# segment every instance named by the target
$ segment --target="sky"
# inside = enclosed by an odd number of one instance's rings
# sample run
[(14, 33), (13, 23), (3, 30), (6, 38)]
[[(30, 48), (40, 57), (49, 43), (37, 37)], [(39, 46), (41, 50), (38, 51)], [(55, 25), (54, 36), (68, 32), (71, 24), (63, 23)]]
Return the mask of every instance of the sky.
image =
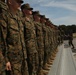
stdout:
[(33, 6), (33, 11), (39, 11), (41, 15), (45, 15), (47, 19), (48, 17), (52, 23), (56, 25), (70, 25), (75, 24), (76, 26), (76, 0), (24, 0), (25, 5), (27, 3), (29, 3), (32, 8)]

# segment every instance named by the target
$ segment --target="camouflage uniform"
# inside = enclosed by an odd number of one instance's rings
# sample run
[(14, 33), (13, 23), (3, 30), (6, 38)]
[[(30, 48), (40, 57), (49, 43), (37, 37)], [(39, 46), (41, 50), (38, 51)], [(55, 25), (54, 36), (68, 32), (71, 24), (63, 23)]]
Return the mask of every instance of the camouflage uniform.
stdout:
[(28, 21), (26, 17), (24, 17), (25, 21), (25, 25), (24, 23), (25, 29), (25, 40), (27, 51), (27, 56), (28, 60), (27, 58), (28, 62), (29, 75), (36, 75), (36, 74), (38, 67), (38, 56), (37, 47), (36, 38), (35, 27), (33, 21), (31, 19), (29, 20)]
[(1, 27), (0, 29), (0, 75), (5, 75), (5, 60), (3, 54), (3, 50), (1, 49), (3, 44), (1, 41)]
[[(12, 75), (28, 75), (27, 60), (26, 62), (27, 57), (25, 44), (24, 41), (24, 33), (23, 35), (24, 31), (23, 25), (20, 19), (17, 15), (14, 15), (10, 13), (6, 14), (0, 15), (0, 26), (1, 30), (0, 34), (2, 32), (0, 39), (1, 38), (0, 40), (2, 44), (3, 42), (5, 46), (4, 47), (5, 53), (6, 51), (5, 56), (6, 62), (10, 61), (12, 69), (11, 74)], [(3, 50), (2, 47), (1, 49)]]
[[(5, 65), (6, 67), (5, 62), (5, 58), (3, 57), (5, 57), (4, 44), (2, 40), (3, 40), (2, 31), (1, 30), (1, 26), (0, 29), (0, 75), (5, 75)], [(0, 0), (0, 16), (4, 13), (8, 13), (7, 12), (8, 7), (6, 3), (5, 3)], [(0, 18), (1, 18), (2, 17), (0, 17)], [(1, 36), (2, 36), (2, 37), (1, 38)]]
[(0, 0), (0, 12), (5, 12), (3, 13), (7, 12), (8, 7), (6, 3), (5, 3)]
[(47, 63), (51, 62), (50, 61), (50, 59), (52, 51), (52, 30), (50, 26), (46, 26), (48, 29), (48, 44), (49, 42), (48, 47), (49, 47), (48, 52), (48, 56)]
[(55, 46), (56, 44), (55, 48), (57, 48), (58, 45), (57, 40), (58, 36), (58, 32), (56, 28), (57, 27), (54, 28), (55, 34)]
[(58, 28), (58, 45), (60, 45), (60, 32)]
[[(28, 65), (29, 75), (37, 75), (38, 63), (39, 63), (38, 60), (38, 56), (37, 47), (36, 36), (35, 27), (33, 21), (32, 12), (33, 8), (32, 9), (28, 3), (25, 4), (21, 6), (22, 11), (24, 10), (27, 11), (28, 10), (32, 13), (30, 14), (29, 15), (27, 14), (28, 12), (26, 14), (23, 12), (24, 17), (23, 15), (24, 20), (24, 24), (25, 34), (24, 33), (25, 37), (25, 41), (27, 50), (27, 57)], [(29, 17), (28, 18), (28, 16), (29, 16)]]
[(53, 33), (52, 38), (52, 49), (53, 47), (52, 51), (52, 53), (55, 47), (55, 43), (54, 45), (55, 42), (54, 37), (55, 39), (54, 29), (52, 27), (52, 35)]
[(36, 29), (36, 36), (37, 40), (38, 50), (39, 62), (39, 70), (41, 70), (43, 66), (44, 56), (44, 47), (43, 38), (42, 25), (38, 22), (34, 22)]
[(45, 66), (47, 62), (48, 56), (49, 45), (48, 40), (48, 30), (45, 25), (46, 24), (42, 24), (43, 35), (44, 47), (44, 61), (43, 66), (44, 64), (43, 68), (45, 69)]

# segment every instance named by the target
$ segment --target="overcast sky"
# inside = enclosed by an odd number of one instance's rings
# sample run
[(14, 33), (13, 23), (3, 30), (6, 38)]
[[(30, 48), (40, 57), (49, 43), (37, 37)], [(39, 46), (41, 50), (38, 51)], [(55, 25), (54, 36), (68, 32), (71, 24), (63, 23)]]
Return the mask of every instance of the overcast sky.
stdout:
[(33, 7), (34, 10), (39, 10), (40, 12), (40, 14), (44, 15), (48, 18), (53, 22), (53, 24), (57, 25), (66, 24), (64, 25), (69, 25), (76, 24), (76, 0), (24, 0), (24, 3), (29, 3), (31, 7)]

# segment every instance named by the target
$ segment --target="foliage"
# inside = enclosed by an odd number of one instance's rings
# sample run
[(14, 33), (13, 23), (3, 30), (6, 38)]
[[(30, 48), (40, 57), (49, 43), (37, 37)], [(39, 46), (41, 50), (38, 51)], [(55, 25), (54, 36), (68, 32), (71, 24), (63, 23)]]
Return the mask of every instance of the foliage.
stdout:
[(66, 25), (68, 26), (64, 25), (59, 25), (59, 29), (62, 29), (64, 31), (65, 35), (71, 34), (72, 33), (76, 33), (76, 25), (74, 24), (72, 25)]

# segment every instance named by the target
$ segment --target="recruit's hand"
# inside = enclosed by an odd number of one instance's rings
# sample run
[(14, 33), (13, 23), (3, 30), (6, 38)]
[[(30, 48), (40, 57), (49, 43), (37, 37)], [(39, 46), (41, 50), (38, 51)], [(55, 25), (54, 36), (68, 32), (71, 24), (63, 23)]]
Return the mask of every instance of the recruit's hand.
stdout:
[(6, 68), (7, 72), (9, 69), (11, 72), (11, 66), (10, 62), (7, 62), (6, 64)]

